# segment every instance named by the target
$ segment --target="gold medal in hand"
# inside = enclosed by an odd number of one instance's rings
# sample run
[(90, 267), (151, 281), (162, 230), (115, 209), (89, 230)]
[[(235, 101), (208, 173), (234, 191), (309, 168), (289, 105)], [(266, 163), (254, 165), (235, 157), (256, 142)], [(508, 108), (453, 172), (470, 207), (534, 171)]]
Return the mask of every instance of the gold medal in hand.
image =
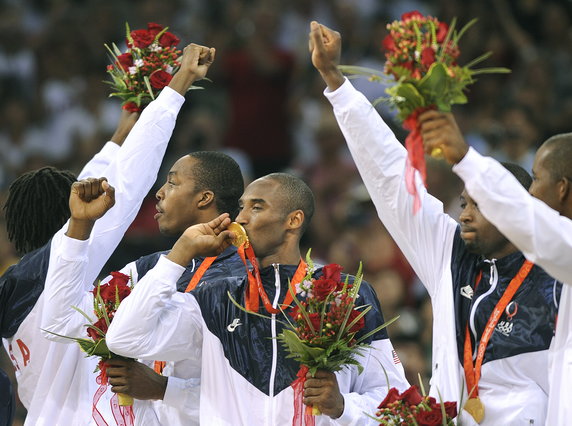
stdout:
[(249, 242), (248, 237), (245, 230), (242, 225), (236, 222), (232, 222), (227, 228), (227, 230), (231, 231), (235, 234), (235, 238), (232, 240), (232, 244), (238, 247), (245, 243), (245, 248), (249, 246)]

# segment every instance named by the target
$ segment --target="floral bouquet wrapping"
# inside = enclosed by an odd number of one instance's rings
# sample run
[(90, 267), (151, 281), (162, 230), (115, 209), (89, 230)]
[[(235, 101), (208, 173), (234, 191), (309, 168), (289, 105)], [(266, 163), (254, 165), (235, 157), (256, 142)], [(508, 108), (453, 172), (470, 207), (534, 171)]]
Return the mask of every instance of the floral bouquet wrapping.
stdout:
[[(296, 379), (292, 385), (294, 389), (295, 406), (302, 407), (303, 387), (307, 371), (314, 375), (319, 368), (333, 372), (341, 370), (344, 365), (355, 365), (361, 374), (363, 368), (357, 358), (369, 345), (363, 343), (366, 339), (393, 322), (396, 318), (357, 338), (356, 334), (365, 326), (365, 316), (372, 306), (357, 306), (358, 292), (362, 281), (361, 264), (353, 284), (349, 284), (349, 276), (342, 282), (341, 277), (342, 266), (335, 264), (323, 266), (321, 278), (313, 278), (315, 270), (314, 265), (308, 253), (306, 260), (308, 266), (306, 276), (295, 286), (296, 293), (293, 297), (295, 305), (289, 314), (293, 321), (277, 336), (289, 354), (288, 357), (300, 362), (301, 366)], [(314, 415), (320, 414), (316, 408), (306, 407)]]
[(140, 29), (131, 31), (128, 24), (126, 24), (126, 32), (127, 50), (122, 53), (114, 43), (111, 47), (105, 45), (111, 56), (113, 64), (107, 66), (107, 71), (111, 77), (111, 81), (108, 81), (113, 91), (110, 96), (116, 96), (122, 99), (124, 109), (134, 112), (139, 112), (149, 103), (156, 98), (162, 89), (169, 84), (173, 76), (180, 67), (179, 59), (182, 53), (176, 46), (181, 42), (178, 37), (167, 31), (168, 27), (164, 28), (156, 23), (149, 23), (147, 29)]
[[(414, 213), (420, 208), (420, 201), (414, 182), (414, 169), (418, 170), (425, 184), (426, 172), (422, 140), (418, 128), (418, 115), (429, 109), (434, 108), (444, 112), (450, 112), (452, 104), (463, 104), (467, 102), (465, 91), (468, 85), (475, 82), (474, 75), (486, 73), (505, 73), (510, 71), (505, 68), (486, 68), (476, 69), (472, 67), (490, 57), (491, 52), (482, 55), (462, 67), (456, 62), (460, 54), (458, 42), (467, 29), (477, 21), (473, 19), (458, 32), (455, 28), (455, 20), (449, 25), (431, 16), (423, 16), (418, 10), (403, 14), (400, 21), (395, 21), (387, 25), (389, 33), (382, 42), (386, 59), (385, 67), (383, 72), (367, 68), (350, 66), (340, 66), (341, 71), (348, 74), (367, 76), (373, 81), (382, 81), (393, 80), (393, 85), (385, 90), (389, 96), (375, 100), (374, 104), (384, 101), (398, 109), (398, 119), (402, 121), (404, 128), (410, 132), (405, 142), (408, 153), (406, 176), (407, 189), (415, 197), (414, 206)], [(432, 156), (440, 156), (438, 149)]]
[(456, 402), (445, 402), (439, 403), (432, 397), (421, 395), (416, 386), (412, 386), (401, 394), (396, 388), (391, 388), (384, 400), (380, 404), (376, 413), (375, 419), (382, 425), (433, 426), (442, 426), (454, 425), (453, 420), (457, 415), (457, 411)]
[[(121, 302), (131, 293), (133, 286), (129, 285), (131, 281), (130, 277), (119, 272), (111, 272), (112, 279), (104, 285), (100, 283), (92, 290), (94, 297), (94, 313), (97, 319), (94, 323), (89, 316), (78, 307), (71, 307), (83, 315), (90, 322), (86, 325), (88, 338), (74, 338), (66, 336), (59, 336), (75, 340), (83, 351), (89, 356), (99, 356), (100, 360), (96, 371), (101, 371), (96, 381), (103, 387), (108, 386), (105, 361), (116, 356), (108, 348), (105, 341), (106, 333)], [(130, 407), (133, 403), (133, 397), (119, 393), (117, 395), (119, 405)], [(97, 400), (94, 400), (94, 409), (97, 404)]]

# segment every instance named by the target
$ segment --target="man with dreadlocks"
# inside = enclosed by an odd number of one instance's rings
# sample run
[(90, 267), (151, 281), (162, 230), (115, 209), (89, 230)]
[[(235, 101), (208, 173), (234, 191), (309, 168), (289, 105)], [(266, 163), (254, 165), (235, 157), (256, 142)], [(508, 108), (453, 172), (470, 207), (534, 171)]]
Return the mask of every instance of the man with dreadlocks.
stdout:
[[(97, 387), (93, 373), (96, 363), (94, 359), (86, 358), (77, 345), (52, 342), (42, 338), (40, 328), (42, 316), (50, 302), (43, 290), (52, 248), (50, 239), (59, 228), (67, 229), (66, 222), (70, 214), (68, 199), (75, 176), (49, 167), (21, 176), (10, 188), (10, 194), (5, 207), (10, 238), (24, 255), (20, 262), (8, 269), (0, 279), (0, 328), (5, 346), (9, 353), (16, 370), (20, 398), (28, 410), (26, 425), (99, 424), (88, 417), (92, 410), (93, 395)], [(190, 45), (185, 48), (180, 68), (169, 84), (143, 112), (137, 123), (128, 125), (123, 120), (113, 140), (126, 142), (120, 148), (109, 143), (86, 167), (79, 177), (104, 176), (108, 178), (89, 178), (87, 182), (102, 182), (106, 180), (122, 193), (111, 213), (97, 223), (93, 231), (94, 243), (90, 245), (88, 257), (103, 250), (113, 251), (137, 213), (142, 201), (154, 182), (186, 93), (194, 82), (204, 77), (214, 58), (214, 50), (196, 45)], [(112, 405), (108, 398), (106, 410), (102, 410), (107, 424), (128, 423), (126, 419), (114, 418), (109, 412)], [(89, 265), (87, 275), (95, 278), (103, 266), (103, 260), (94, 259)], [(141, 164), (145, 164), (145, 172), (141, 173)]]

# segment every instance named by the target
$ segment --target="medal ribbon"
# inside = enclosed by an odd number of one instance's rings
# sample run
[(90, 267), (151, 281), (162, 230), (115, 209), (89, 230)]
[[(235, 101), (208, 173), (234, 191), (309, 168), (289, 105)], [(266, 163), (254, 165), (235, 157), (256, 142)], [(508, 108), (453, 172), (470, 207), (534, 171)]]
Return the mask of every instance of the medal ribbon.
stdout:
[[(191, 279), (185, 291), (185, 293), (189, 292), (195, 289), (201, 279), (206, 271), (212, 264), (216, 258), (216, 257), (206, 257), (201, 264)], [(154, 361), (154, 371), (159, 374), (161, 374), (166, 364), (164, 361)]]
[[(238, 249), (238, 253), (246, 267), (248, 280), (248, 286), (245, 293), (245, 308), (250, 311), (258, 312), (259, 306), (259, 299), (262, 299), (265, 309), (272, 314), (279, 314), (280, 310), (273, 307), (263, 286), (261, 278), (259, 265), (251, 245), (245, 248), (243, 243)], [(292, 293), (296, 292), (295, 286), (303, 279), (306, 274), (307, 263), (301, 259), (297, 269), (290, 283), (289, 289), (281, 305), (285, 308), (289, 306), (293, 301)], [(246, 259), (248, 259), (253, 267), (253, 271), (250, 271), (247, 265)]]
[[(471, 342), (468, 321), (466, 326), (465, 335), (463, 363), (469, 398), (478, 398), (478, 384), (481, 374), (481, 369), (484, 358), (486, 347), (503, 312), (522, 283), (527, 276), (534, 265), (531, 261), (526, 260), (510, 283), (495, 307), (488, 320), (478, 345), (476, 360), (474, 365), (472, 358), (472, 346)], [(481, 273), (476, 278), (475, 290), (480, 281)]]

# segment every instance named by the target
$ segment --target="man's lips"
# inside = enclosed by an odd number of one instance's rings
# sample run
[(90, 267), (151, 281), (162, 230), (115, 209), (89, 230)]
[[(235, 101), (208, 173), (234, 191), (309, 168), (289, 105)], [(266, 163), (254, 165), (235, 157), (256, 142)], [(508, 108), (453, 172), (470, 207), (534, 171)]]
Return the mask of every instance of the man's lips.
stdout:
[(156, 206), (157, 213), (154, 215), (154, 219), (156, 220), (165, 212), (158, 206)]
[(476, 231), (472, 228), (462, 227), (461, 230), (461, 237), (465, 238), (468, 237), (473, 237), (476, 235)]

